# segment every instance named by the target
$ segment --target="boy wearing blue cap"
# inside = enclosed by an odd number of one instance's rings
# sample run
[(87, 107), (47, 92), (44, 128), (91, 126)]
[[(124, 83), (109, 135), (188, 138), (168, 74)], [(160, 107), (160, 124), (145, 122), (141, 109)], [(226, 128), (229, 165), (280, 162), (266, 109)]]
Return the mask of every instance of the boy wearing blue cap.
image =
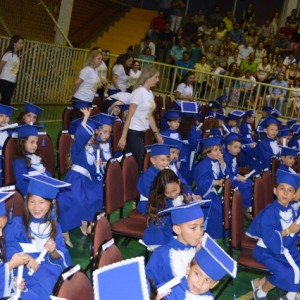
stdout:
[(241, 119), (244, 115), (244, 111), (234, 110), (230, 112), (227, 117), (227, 123), (226, 121), (225, 126), (227, 129), (226, 131), (230, 133), (230, 132), (239, 133), (239, 123)]
[(6, 259), (11, 259), (15, 253), (25, 252), (29, 258), (29, 260), (23, 274), (28, 289), (39, 295), (39, 299), (44, 300), (49, 299), (56, 281), (63, 270), (71, 264), (70, 256), (63, 240), (62, 232), (60, 226), (56, 221), (57, 215), (56, 198), (60, 188), (68, 187), (70, 184), (42, 175), (28, 176), (29, 180), (27, 195), (25, 202), (25, 211), (24, 216), (17, 216), (13, 218), (11, 224), (7, 224), (4, 233), (6, 244)]
[(254, 299), (267, 300), (267, 293), (275, 287), (289, 292), (279, 299), (285, 300), (293, 300), (298, 299), (300, 288), (300, 275), (299, 271), (300, 263), (300, 255), (296, 243), (300, 229), (298, 218), (292, 206), (291, 202), (297, 189), (300, 187), (300, 175), (279, 170), (277, 174), (276, 186), (273, 191), (277, 199), (271, 204), (261, 211), (251, 224), (247, 232), (249, 236), (258, 238), (257, 244), (253, 251), (253, 255), (256, 260), (264, 265), (270, 271), (269, 275), (260, 279), (253, 280), (252, 284), (254, 292)]
[(279, 145), (286, 147), (288, 144), (291, 138), (291, 133), (290, 129), (286, 126), (282, 126), (282, 128), (278, 131), (278, 135), (277, 136)]
[(290, 140), (288, 144), (288, 148), (289, 147), (296, 149), (300, 149), (300, 124), (293, 124), (291, 128), (293, 134), (291, 139)]
[(289, 147), (280, 147), (281, 152), (280, 155), (280, 163), (278, 169), (295, 174), (296, 174), (295, 169), (294, 171), (293, 167), (295, 163), (296, 157), (298, 155), (299, 151), (298, 149), (294, 149)]
[(170, 208), (160, 212), (161, 215), (168, 213), (171, 213), (171, 221), (173, 225), (173, 231), (177, 234), (177, 238), (172, 237), (169, 242), (155, 250), (150, 259), (146, 267), (146, 275), (157, 285), (164, 283), (177, 276), (183, 277), (186, 273), (187, 267), (189, 263), (195, 255), (196, 250), (200, 248), (203, 236), (203, 232), (204, 216), (199, 202), (190, 202), (190, 203), (175, 207)]
[(187, 275), (181, 279), (181, 283), (173, 288), (170, 295), (166, 298), (169, 300), (196, 299), (214, 300), (214, 297), (210, 290), (215, 287), (222, 278), (228, 274), (235, 279), (237, 271), (237, 263), (205, 232), (200, 249), (190, 263), (187, 269)]
[(204, 199), (210, 199), (211, 201), (209, 208), (204, 208), (204, 213), (207, 220), (207, 226), (206, 231), (214, 238), (220, 238), (223, 236), (222, 213), (223, 210), (221, 200), (218, 194), (218, 189), (223, 185), (224, 179), (223, 179), (229, 171), (223, 157), (222, 148), (222, 142), (220, 137), (216, 136), (201, 140), (203, 147), (203, 155), (206, 157), (195, 167), (194, 174), (194, 179), (196, 182), (197, 188), (195, 193), (200, 195)]
[(22, 111), (16, 119), (16, 122), (20, 125), (25, 124), (32, 125), (36, 125), (38, 122), (38, 118), (41, 113), (42, 113), (43, 109), (38, 106), (26, 101), (24, 107), (24, 111)]
[(177, 131), (180, 125), (181, 119), (180, 112), (178, 111), (170, 110), (165, 113), (163, 117), (161, 130), (161, 135), (170, 137), (171, 138), (179, 140), (182, 140), (182, 137), (178, 131)]

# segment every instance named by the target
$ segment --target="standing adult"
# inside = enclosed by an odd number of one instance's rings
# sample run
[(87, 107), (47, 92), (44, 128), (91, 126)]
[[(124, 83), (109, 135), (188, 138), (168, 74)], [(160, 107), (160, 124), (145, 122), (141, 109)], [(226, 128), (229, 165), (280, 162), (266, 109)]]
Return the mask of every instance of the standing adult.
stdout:
[(185, 1), (181, 0), (174, 0), (172, 1), (171, 18), (171, 23), (170, 27), (173, 32), (176, 32), (180, 26), (181, 24), (182, 19), (184, 15)]
[(155, 108), (154, 96), (151, 90), (159, 81), (159, 71), (154, 65), (147, 65), (142, 71), (141, 75), (134, 86), (129, 108), (128, 116), (124, 125), (122, 134), (118, 144), (119, 148), (123, 150), (127, 144), (127, 151), (132, 153), (137, 162), (139, 171), (141, 171), (142, 167), (144, 152), (144, 132), (150, 127), (152, 130), (155, 137), (159, 143), (163, 143), (163, 140), (160, 134), (152, 113)]
[(1, 59), (0, 64), (0, 85), (1, 103), (6, 105), (10, 104), (13, 93), (15, 89), (18, 71), (19, 71), (20, 60), (19, 55), (24, 45), (24, 38), (18, 35), (14, 35), (11, 39), (7, 48), (4, 54)]

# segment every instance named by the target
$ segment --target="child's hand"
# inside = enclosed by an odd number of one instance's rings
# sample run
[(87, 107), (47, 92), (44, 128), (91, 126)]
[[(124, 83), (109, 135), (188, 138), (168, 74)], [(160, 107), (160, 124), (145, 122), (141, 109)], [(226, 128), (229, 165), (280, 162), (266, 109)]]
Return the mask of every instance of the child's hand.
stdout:
[(38, 270), (39, 266), (38, 262), (33, 258), (30, 255), (29, 258), (29, 262), (27, 263), (27, 267), (29, 270), (29, 271), (33, 270), (35, 272)]
[(56, 244), (52, 238), (51, 238), (45, 243), (44, 247), (49, 253), (53, 253), (56, 249)]
[(81, 108), (80, 110), (83, 114), (84, 115), (84, 119), (86, 119), (86, 121), (89, 117), (91, 113), (91, 112), (90, 108)]
[(96, 165), (101, 166), (102, 164), (102, 159), (98, 159), (100, 160), (95, 160), (95, 165), (98, 166)]
[(221, 153), (220, 153), (217, 158), (217, 159), (221, 165), (222, 163), (223, 165), (224, 161), (223, 154)]
[(118, 149), (119, 147), (122, 151), (125, 147), (126, 145), (126, 138), (122, 137), (121, 137), (118, 144)]
[(18, 288), (22, 293), (25, 287), (25, 281), (23, 277), (21, 281), (21, 282), (17, 287), (17, 277), (15, 277), (14, 280), (14, 286)]
[(220, 179), (222, 180), (214, 180), (213, 183), (214, 186), (222, 186), (224, 182), (224, 179)]
[(295, 222), (291, 224), (288, 228), (289, 233), (298, 233), (300, 230), (300, 224), (298, 224)]
[(15, 253), (12, 257), (10, 261), (8, 262), (9, 268), (9, 270), (11, 270), (21, 265), (25, 265), (29, 263), (30, 257), (28, 254), (24, 253)]
[(245, 177), (239, 174), (236, 176), (236, 180), (240, 181), (245, 183), (246, 181), (246, 179), (244, 178)]
[(293, 197), (293, 200), (298, 201), (300, 200), (300, 189), (299, 187)]
[(251, 143), (250, 146), (250, 148), (252, 148), (256, 147), (256, 143)]
[(202, 197), (200, 195), (196, 195), (194, 194), (193, 193), (192, 198), (194, 201), (198, 201), (202, 200)]

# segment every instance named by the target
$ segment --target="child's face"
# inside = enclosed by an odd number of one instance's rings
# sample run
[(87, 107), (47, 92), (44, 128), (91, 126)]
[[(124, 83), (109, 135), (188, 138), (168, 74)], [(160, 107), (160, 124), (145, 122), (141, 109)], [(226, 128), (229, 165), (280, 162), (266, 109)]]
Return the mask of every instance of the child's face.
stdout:
[(224, 122), (224, 120), (220, 120), (219, 118), (218, 123), (219, 127), (223, 126)]
[(30, 125), (31, 124), (35, 124), (35, 123), (37, 119), (37, 115), (31, 112), (26, 113), (23, 117), (23, 120), (25, 123)]
[(226, 101), (222, 101), (221, 104), (222, 108), (226, 108), (227, 104)]
[(208, 157), (214, 160), (217, 160), (221, 158), (222, 156), (221, 146), (217, 145), (215, 146), (213, 146), (210, 153), (207, 154)]
[(228, 125), (233, 127), (237, 126), (237, 120), (228, 120)]
[(288, 156), (281, 156), (281, 160), (283, 164), (289, 166), (287, 167), (292, 167), (295, 163), (295, 157), (293, 156), (286, 155)]
[(150, 157), (150, 160), (153, 166), (155, 166), (157, 169), (161, 171), (161, 170), (165, 169), (169, 166), (170, 160), (170, 156), (166, 155), (156, 155), (158, 156), (154, 156)]
[(229, 152), (229, 153), (235, 156), (236, 156), (240, 153), (241, 149), (241, 142), (237, 141), (233, 141), (233, 142), (228, 145), (227, 144), (227, 148)]
[(276, 195), (278, 200), (283, 206), (287, 207), (288, 203), (293, 200), (293, 197), (295, 193), (295, 191), (294, 187), (288, 184), (284, 183), (280, 183), (276, 188), (275, 186), (273, 191), (275, 195)]
[(271, 124), (266, 128), (264, 130), (266, 134), (269, 138), (274, 139), (277, 137), (278, 131), (278, 126), (275, 124)]
[(181, 194), (180, 181), (178, 182), (174, 182), (166, 184), (165, 189), (164, 195), (168, 198), (173, 199), (175, 199)]
[(249, 116), (246, 120), (247, 123), (252, 124), (253, 124), (254, 120), (255, 122), (255, 117), (256, 116), (253, 115)]
[(291, 136), (286, 136), (282, 137), (279, 137), (279, 141), (280, 145), (284, 145), (284, 138), (285, 140), (285, 144), (286, 146), (289, 142), (291, 138)]
[(38, 147), (38, 137), (36, 136), (29, 136), (26, 141), (24, 147), (25, 151), (31, 154), (34, 154), (36, 151)]
[(0, 237), (2, 237), (3, 229), (5, 226), (7, 222), (7, 217), (5, 216), (0, 216)]
[(177, 225), (173, 225), (173, 229), (174, 231), (177, 235), (178, 241), (179, 241), (185, 245), (189, 245), (194, 246), (200, 245), (202, 241), (204, 230), (203, 223), (204, 225), (204, 218), (200, 218), (188, 222)]
[(119, 106), (114, 106), (113, 111), (112, 109), (112, 114), (116, 116), (118, 116), (121, 112), (121, 110)]
[(10, 119), (8, 118), (10, 117), (4, 114), (0, 114), (0, 126), (4, 126), (8, 124)]
[(39, 196), (33, 195), (31, 195), (28, 200), (28, 209), (30, 213), (34, 218), (39, 219), (44, 218), (49, 211), (51, 204), (51, 202)]
[(207, 292), (214, 287), (218, 282), (219, 281), (215, 281), (208, 276), (200, 267), (198, 264), (194, 264), (193, 266), (189, 267), (187, 272), (188, 274), (187, 279), (189, 290), (192, 294), (199, 295), (203, 294)]
[(170, 151), (170, 162), (174, 161), (178, 161), (180, 152), (180, 150), (176, 148), (171, 148)]
[(99, 135), (101, 141), (104, 142), (108, 141), (111, 135), (112, 131), (112, 126), (105, 124), (103, 124), (101, 129)]
[(179, 128), (180, 124), (180, 120), (178, 119), (170, 121), (167, 122), (170, 129), (173, 130), (177, 130)]

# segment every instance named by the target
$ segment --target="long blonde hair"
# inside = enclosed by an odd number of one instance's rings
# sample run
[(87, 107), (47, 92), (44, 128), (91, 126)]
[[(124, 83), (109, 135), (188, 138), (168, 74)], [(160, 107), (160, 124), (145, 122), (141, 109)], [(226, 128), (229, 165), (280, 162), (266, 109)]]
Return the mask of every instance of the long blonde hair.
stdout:
[(144, 85), (147, 80), (152, 77), (157, 73), (159, 73), (159, 69), (154, 65), (149, 65), (144, 68), (143, 68), (140, 76), (134, 86), (133, 89), (135, 89), (142, 85)]
[(89, 57), (88, 55), (86, 62), (86, 66), (91, 66), (93, 61), (95, 58), (96, 57), (99, 55), (103, 56), (102, 55), (102, 49), (95, 49), (97, 50), (93, 50), (89, 53)]

